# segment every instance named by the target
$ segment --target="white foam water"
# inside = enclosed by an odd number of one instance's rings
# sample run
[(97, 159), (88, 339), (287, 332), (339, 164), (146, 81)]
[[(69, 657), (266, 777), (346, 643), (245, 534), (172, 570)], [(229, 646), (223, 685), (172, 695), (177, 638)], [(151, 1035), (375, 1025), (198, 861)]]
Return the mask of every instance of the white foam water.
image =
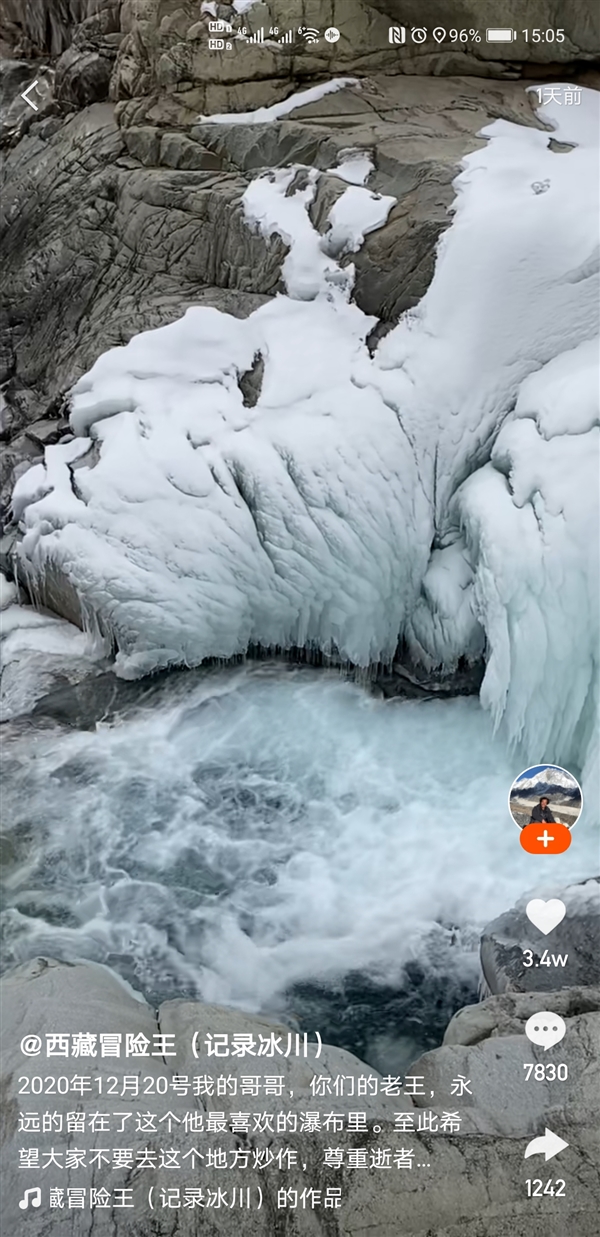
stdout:
[[(110, 964), (152, 999), (188, 995), (250, 1008), (274, 1008), (294, 984), (310, 981), (333, 984), (353, 971), (386, 986), (400, 983), (406, 964), (436, 965), (457, 937), (471, 944), (455, 951), (455, 966), (472, 966), (475, 931), (528, 890), (542, 895), (558, 878), (555, 858), (525, 855), (507, 808), (507, 791), (522, 766), (493, 736), (490, 721), (474, 698), (443, 701), (384, 701), (330, 672), (262, 666), (196, 675), (182, 693), (164, 692), (155, 706), (89, 732), (39, 731), (14, 740), (4, 786), (5, 830), (13, 849), (4, 904), (4, 964), (14, 964), (40, 952), (64, 958), (89, 957)], [(592, 842), (581, 825), (571, 850), (560, 857), (560, 881), (580, 879), (593, 869)]]

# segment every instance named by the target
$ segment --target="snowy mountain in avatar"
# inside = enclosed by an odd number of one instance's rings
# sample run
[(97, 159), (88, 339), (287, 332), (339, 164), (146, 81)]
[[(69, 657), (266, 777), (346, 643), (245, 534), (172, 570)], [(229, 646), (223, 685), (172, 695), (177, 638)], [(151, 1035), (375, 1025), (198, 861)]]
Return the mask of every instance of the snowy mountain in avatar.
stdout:
[(577, 802), (581, 801), (581, 793), (577, 781), (566, 771), (556, 766), (546, 766), (529, 778), (524, 776), (517, 779), (511, 792), (514, 797), (524, 795), (538, 797), (544, 794), (563, 800), (572, 800)]
[[(244, 195), (247, 226), (282, 236), (290, 248), (282, 270), (287, 291), (242, 320), (209, 308), (190, 309), (181, 321), (143, 334), (104, 354), (72, 391), (73, 442), (56, 446), (15, 485), (14, 508), (23, 526), (22, 563), (32, 582), (50, 570), (77, 592), (86, 621), (113, 635), (118, 673), (131, 678), (167, 666), (244, 653), (249, 645), (318, 648), (361, 666), (392, 660), (400, 638), (429, 669), (486, 656), (481, 700), (510, 742), (521, 744), (527, 758), (593, 768), (598, 690), (598, 407), (597, 290), (598, 95), (584, 89), (580, 107), (545, 106), (541, 111), (563, 153), (544, 131), (499, 120), (485, 128), (486, 145), (467, 157), (457, 181), (453, 224), (441, 239), (434, 278), (424, 299), (370, 353), (366, 340), (375, 323), (351, 301), (353, 269), (340, 261), (359, 246), (366, 232), (384, 224), (392, 202), (353, 182), (335, 204), (324, 237), (315, 232), (308, 213), (319, 172), (295, 167), (255, 178)], [(261, 361), (264, 371), (256, 405), (245, 404), (239, 380)]]

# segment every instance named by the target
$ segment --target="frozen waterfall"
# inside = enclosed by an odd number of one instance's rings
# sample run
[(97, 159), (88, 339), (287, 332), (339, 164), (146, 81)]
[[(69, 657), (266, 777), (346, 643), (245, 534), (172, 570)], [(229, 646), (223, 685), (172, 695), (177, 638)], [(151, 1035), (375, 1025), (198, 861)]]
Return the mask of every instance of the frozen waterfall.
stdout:
[[(247, 225), (282, 237), (290, 247), (283, 271), (288, 291), (241, 321), (210, 308), (191, 308), (180, 322), (138, 336), (103, 355), (73, 390), (73, 442), (47, 448), (44, 461), (20, 478), (13, 503), (24, 529), (22, 564), (34, 579), (51, 568), (70, 582), (83, 606), (117, 640), (117, 672), (130, 678), (160, 667), (243, 653), (251, 641), (267, 646), (312, 646), (362, 665), (392, 659), (400, 635), (424, 663), (449, 666), (485, 650), (487, 667), (481, 698), (510, 740), (520, 741), (531, 758), (581, 765), (590, 746), (597, 694), (597, 456), (598, 450), (597, 331), (598, 95), (584, 89), (580, 107), (545, 106), (539, 113), (553, 132), (496, 121), (485, 129), (486, 145), (466, 158), (457, 181), (453, 223), (440, 242), (435, 276), (426, 295), (370, 355), (366, 339), (375, 322), (351, 302), (353, 268), (342, 260), (359, 246), (366, 232), (383, 224), (394, 201), (351, 183), (330, 213), (330, 229), (320, 238), (307, 215), (319, 172), (304, 167), (258, 176), (244, 195)], [(245, 402), (239, 380), (261, 359), (263, 371), (256, 403)]]

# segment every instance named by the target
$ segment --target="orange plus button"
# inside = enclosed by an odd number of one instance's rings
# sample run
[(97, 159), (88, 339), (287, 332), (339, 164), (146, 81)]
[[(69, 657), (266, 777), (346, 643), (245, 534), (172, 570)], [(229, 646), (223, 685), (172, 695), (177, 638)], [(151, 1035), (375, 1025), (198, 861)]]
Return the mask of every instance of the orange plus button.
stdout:
[(571, 843), (571, 834), (568, 827), (560, 823), (547, 824), (531, 823), (522, 829), (520, 835), (521, 847), (530, 854), (558, 854), (567, 850)]

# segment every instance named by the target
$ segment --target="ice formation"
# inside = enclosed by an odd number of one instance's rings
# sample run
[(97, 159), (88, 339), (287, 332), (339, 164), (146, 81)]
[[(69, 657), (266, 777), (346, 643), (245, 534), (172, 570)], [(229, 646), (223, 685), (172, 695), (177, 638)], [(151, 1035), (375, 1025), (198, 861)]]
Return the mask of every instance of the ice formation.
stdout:
[(107, 657), (108, 649), (101, 643), (68, 622), (52, 614), (19, 604), (17, 587), (0, 572), (0, 721), (4, 722), (31, 710), (39, 698), (53, 686), (95, 672), (102, 657)]
[[(47, 448), (45, 462), (19, 480), (14, 497), (25, 531), (22, 553), (30, 573), (55, 565), (118, 641), (118, 672), (131, 677), (161, 666), (242, 652), (251, 640), (269, 646), (311, 645), (361, 664), (392, 658), (399, 635), (431, 666), (487, 651), (482, 701), (530, 759), (580, 764), (591, 747), (597, 688), (597, 421), (597, 264), (598, 95), (584, 89), (579, 108), (547, 104), (540, 112), (570, 152), (558, 154), (548, 131), (496, 121), (484, 130), (488, 143), (463, 161), (452, 224), (441, 240), (434, 278), (422, 302), (389, 333), (371, 358), (365, 340), (375, 322), (350, 301), (353, 269), (339, 260), (370, 228), (384, 223), (391, 203), (352, 183), (330, 213), (329, 228), (320, 238), (307, 215), (319, 172), (294, 167), (256, 178), (244, 197), (248, 225), (283, 237), (290, 248), (282, 271), (288, 291), (242, 321), (206, 307), (104, 354), (73, 390), (74, 443)], [(238, 380), (260, 359), (265, 369), (256, 406), (246, 406)]]
[(474, 602), (487, 636), (487, 670), (480, 698), (497, 719), (503, 718), (510, 734), (522, 737), (526, 752), (559, 754), (564, 764), (578, 766), (583, 752), (589, 762), (597, 748), (599, 588), (598, 571), (598, 459), (599, 433), (598, 386), (599, 360), (597, 343), (588, 341), (548, 362), (521, 385), (513, 418), (504, 424), (492, 448), (491, 461), (466, 480), (457, 496), (458, 508), (475, 567)]

